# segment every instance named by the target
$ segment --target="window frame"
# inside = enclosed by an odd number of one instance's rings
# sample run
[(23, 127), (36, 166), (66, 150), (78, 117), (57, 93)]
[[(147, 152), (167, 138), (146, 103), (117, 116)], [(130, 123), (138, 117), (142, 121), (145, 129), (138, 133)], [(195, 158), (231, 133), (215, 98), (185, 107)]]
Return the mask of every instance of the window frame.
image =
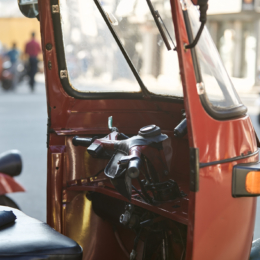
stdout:
[[(229, 108), (218, 108), (212, 104), (212, 103), (209, 99), (206, 93), (206, 91), (203, 91), (203, 92), (199, 94), (200, 100), (205, 111), (213, 118), (217, 120), (225, 120), (234, 119), (245, 116), (247, 112), (247, 107), (243, 104), (242, 103), (239, 105), (235, 107)], [(195, 74), (196, 79), (196, 83), (199, 84), (203, 83), (203, 80), (201, 71), (195, 47), (191, 49), (192, 58)], [(183, 14), (187, 33), (188, 37), (190, 43), (193, 42), (194, 36), (191, 28), (188, 10), (183, 10)]]
[[(183, 102), (184, 97), (174, 96), (165, 96), (157, 94), (151, 93), (145, 86), (124, 48), (120, 40), (117, 36), (106, 15), (103, 9), (97, 0), (93, 0), (97, 7), (104, 20), (117, 44), (125, 59), (137, 81), (140, 87), (141, 91), (139, 92), (84, 92), (76, 90), (70, 82), (68, 76), (64, 78), (59, 77), (62, 85), (66, 93), (71, 96), (77, 99), (141, 99), (147, 99), (171, 101)], [(63, 38), (61, 22), (61, 13), (53, 13), (51, 9), (52, 19), (54, 31), (55, 42), (57, 57), (59, 74), (63, 70), (67, 70), (66, 58), (65, 54)], [(59, 5), (59, 0), (50, 0), (51, 6), (55, 5)]]

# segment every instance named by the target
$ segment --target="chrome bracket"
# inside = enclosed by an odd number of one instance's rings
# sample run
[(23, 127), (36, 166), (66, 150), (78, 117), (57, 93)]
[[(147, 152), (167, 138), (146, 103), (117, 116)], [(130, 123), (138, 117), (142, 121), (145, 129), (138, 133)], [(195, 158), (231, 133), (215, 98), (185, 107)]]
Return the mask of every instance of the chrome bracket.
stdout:
[(180, 0), (181, 6), (182, 6), (182, 10), (185, 11), (187, 10), (187, 4), (185, 0)]
[(205, 93), (205, 87), (203, 82), (199, 82), (201, 83), (197, 83), (197, 91), (199, 95), (201, 95)]
[(59, 13), (60, 12), (59, 7), (59, 5), (52, 5), (52, 13)]
[(60, 73), (60, 78), (63, 79), (68, 77), (68, 74), (67, 70), (61, 70)]

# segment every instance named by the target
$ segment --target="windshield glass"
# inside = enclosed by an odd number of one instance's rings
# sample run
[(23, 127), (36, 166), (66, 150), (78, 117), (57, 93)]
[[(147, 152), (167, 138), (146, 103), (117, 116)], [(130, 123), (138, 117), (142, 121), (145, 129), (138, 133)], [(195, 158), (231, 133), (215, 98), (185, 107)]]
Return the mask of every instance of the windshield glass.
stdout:
[[(240, 105), (241, 103), (240, 99), (225, 69), (217, 50), (213, 41), (206, 27), (205, 27), (198, 43), (196, 46), (196, 52), (198, 59), (206, 94), (208, 98), (215, 108), (224, 109), (222, 108), (228, 109), (236, 107)], [(194, 37), (195, 37), (198, 31), (200, 26), (199, 15), (198, 9), (192, 4), (190, 0), (186, 0), (187, 4), (189, 17)]]
[[(71, 84), (76, 90), (85, 91), (101, 91), (105, 92), (118, 91), (134, 91), (138, 92), (140, 89), (135, 78), (108, 27), (97, 8), (98, 3), (104, 11), (107, 18), (144, 84), (151, 93), (168, 96), (182, 96), (182, 87), (180, 77), (177, 52), (173, 50), (174, 46), (170, 41), (170, 37), (175, 41), (174, 31), (171, 13), (170, 0), (152, 0), (153, 8), (159, 11), (161, 17), (171, 36), (167, 35), (167, 31), (163, 28), (171, 45), (171, 49), (169, 52), (165, 45), (148, 6), (146, 0), (104, 0), (100, 1), (88, 0), (77, 0), (73, 1), (65, 0), (60, 0), (62, 23), (63, 37), (67, 66)], [(104, 87), (104, 83), (108, 84)]]
[(62, 24), (63, 41), (70, 84), (78, 91), (85, 92), (141, 92), (140, 87), (121, 52), (96, 6), (92, 0), (78, 0), (74, 1), (68, 0), (60, 0), (61, 26)]

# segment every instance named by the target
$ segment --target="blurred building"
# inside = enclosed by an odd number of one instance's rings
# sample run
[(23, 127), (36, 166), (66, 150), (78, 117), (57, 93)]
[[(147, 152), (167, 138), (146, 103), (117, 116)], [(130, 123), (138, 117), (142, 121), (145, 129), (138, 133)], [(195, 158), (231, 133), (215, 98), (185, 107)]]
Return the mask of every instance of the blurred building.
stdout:
[(209, 0), (208, 22), (207, 26), (218, 49), (228, 72), (233, 79), (235, 84), (247, 84), (260, 86), (260, 0)]
[(30, 19), (26, 18), (22, 15), (20, 11), (16, 0), (0, 0), (0, 41), (3, 46), (7, 48), (11, 47), (13, 42), (16, 42), (19, 50), (24, 51), (25, 43), (29, 40), (31, 36), (31, 32), (36, 32), (36, 37), (40, 42), (40, 25), (38, 19)]

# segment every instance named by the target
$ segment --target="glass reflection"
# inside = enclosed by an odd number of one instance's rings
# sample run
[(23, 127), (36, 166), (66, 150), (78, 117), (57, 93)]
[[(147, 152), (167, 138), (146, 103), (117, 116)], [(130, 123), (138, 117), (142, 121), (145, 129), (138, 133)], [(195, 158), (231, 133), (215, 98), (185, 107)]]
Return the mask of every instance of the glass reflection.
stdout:
[[(76, 0), (72, 1), (60, 0), (61, 7), (62, 25), (66, 59), (71, 84), (78, 90), (86, 92), (122, 92), (137, 92), (141, 90), (133, 74), (125, 60), (112, 35), (98, 10), (93, 0)], [(145, 0), (103, 0), (99, 2), (105, 12), (107, 17), (120, 40), (128, 55), (148, 90), (156, 94), (165, 95), (182, 96), (182, 88), (180, 79), (178, 59), (175, 50), (167, 51), (157, 27), (155, 23)], [(164, 22), (174, 41), (175, 39), (173, 24), (171, 14), (171, 9), (169, 0), (152, 1), (155, 9), (159, 11)]]
[(60, 4), (61, 19), (65, 54), (69, 78), (72, 87), (79, 91), (86, 92), (140, 92), (140, 88), (136, 80), (108, 28), (93, 1), (79, 0), (75, 1), (63, 0)]
[[(179, 66), (177, 54), (173, 49), (175, 47), (172, 45), (172, 50), (168, 51), (164, 43), (147, 4), (146, 0), (102, 0), (100, 3), (110, 18), (111, 14), (115, 17), (116, 22), (111, 22), (127, 53), (148, 90), (156, 94), (178, 96), (182, 96), (183, 94), (179, 71)], [(169, 0), (151, 0), (155, 10), (158, 10), (169, 33), (168, 41), (171, 43), (170, 36), (175, 42), (175, 37), (170, 4)], [(167, 34), (166, 29), (164, 34)]]

